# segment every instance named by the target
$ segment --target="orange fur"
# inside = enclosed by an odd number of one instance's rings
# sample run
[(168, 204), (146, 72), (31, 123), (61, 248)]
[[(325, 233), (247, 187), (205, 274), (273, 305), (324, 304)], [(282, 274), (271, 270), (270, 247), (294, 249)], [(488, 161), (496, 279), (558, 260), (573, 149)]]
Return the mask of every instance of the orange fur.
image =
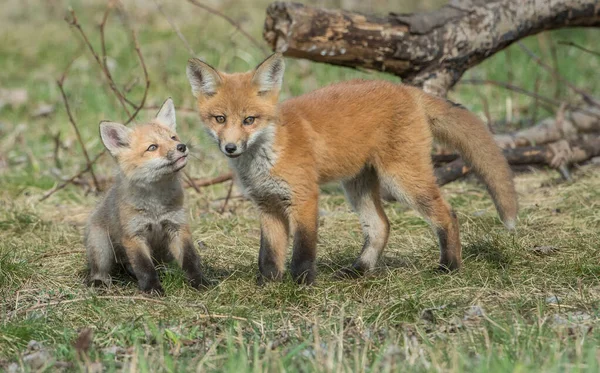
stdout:
[[(516, 195), (507, 163), (483, 123), (473, 114), (453, 103), (427, 94), (416, 88), (380, 81), (355, 80), (334, 84), (286, 101), (276, 105), (284, 60), (277, 54), (264, 61), (255, 71), (233, 74), (218, 72), (201, 61), (191, 60), (188, 65), (188, 77), (197, 100), (200, 116), (224, 153), (232, 158), (231, 163), (247, 193), (263, 211), (287, 216), (295, 232), (292, 274), (300, 281), (313, 282), (317, 221), (318, 184), (341, 179), (351, 204), (360, 216), (366, 240), (361, 256), (345, 274), (361, 273), (372, 268), (387, 241), (389, 224), (381, 206), (378, 188), (382, 185), (410, 204), (430, 222), (440, 241), (441, 256), (440, 263), (444, 269), (457, 269), (462, 261), (457, 219), (449, 206), (443, 199), (435, 180), (430, 154), (433, 137), (456, 147), (471, 164), (487, 185), (503, 220), (509, 228), (514, 226), (517, 210)], [(284, 251), (284, 229), (272, 228), (273, 218), (264, 218), (262, 222), (261, 263), (271, 258), (273, 268), (268, 269), (269, 277), (280, 277), (283, 270), (282, 253), (266, 257), (274, 249)], [(224, 143), (234, 143), (240, 152), (233, 155), (224, 150)], [(258, 118), (252, 125), (242, 123), (248, 116)], [(266, 157), (268, 173), (262, 174), (263, 162)], [(215, 116), (225, 116), (225, 122), (219, 123)], [(259, 136), (265, 137), (262, 143), (252, 139)]]

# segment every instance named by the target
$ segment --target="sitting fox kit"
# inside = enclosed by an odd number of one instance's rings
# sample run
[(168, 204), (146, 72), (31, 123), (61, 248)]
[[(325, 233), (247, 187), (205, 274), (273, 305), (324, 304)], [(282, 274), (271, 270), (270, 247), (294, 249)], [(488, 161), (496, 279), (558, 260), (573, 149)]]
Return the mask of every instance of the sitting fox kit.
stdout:
[(280, 54), (274, 54), (250, 72), (230, 74), (220, 72), (198, 59), (188, 60), (187, 73), (203, 122), (229, 161), (247, 195), (253, 200), (260, 210), (261, 238), (259, 257), (260, 280), (282, 278), (289, 235), (293, 231), (293, 251), (291, 261), (291, 272), (296, 281), (309, 284), (314, 281), (317, 237), (319, 184), (340, 179), (347, 198), (359, 216), (365, 238), (361, 254), (351, 267), (343, 269), (339, 274), (345, 276), (357, 276), (373, 269), (388, 240), (390, 226), (381, 203), (380, 186), (386, 187), (397, 199), (406, 201), (428, 221), (440, 242), (440, 269), (455, 270), (461, 266), (461, 247), (457, 217), (442, 196), (436, 181), (430, 155), (433, 137), (457, 149), (486, 184), (502, 220), (510, 230), (515, 226), (517, 212), (517, 199), (509, 167), (486, 127), (476, 116), (459, 105), (428, 94), (417, 88), (380, 81), (354, 80), (331, 85), (278, 104), (278, 100), (284, 72), (284, 60)]
[(175, 108), (170, 98), (163, 105), (154, 120), (150, 123), (130, 128), (118, 123), (100, 122), (100, 132), (103, 143), (118, 163), (119, 171), (115, 182), (90, 217), (85, 232), (85, 243), (89, 265), (91, 285), (110, 284), (110, 275), (116, 264), (122, 265), (137, 278), (141, 291), (163, 293), (153, 261), (167, 261), (176, 260), (185, 272), (191, 286), (198, 288), (208, 284), (201, 272), (199, 256), (195, 250), (183, 207), (184, 193), (178, 172), (187, 164), (188, 149), (179, 139), (176, 133)]

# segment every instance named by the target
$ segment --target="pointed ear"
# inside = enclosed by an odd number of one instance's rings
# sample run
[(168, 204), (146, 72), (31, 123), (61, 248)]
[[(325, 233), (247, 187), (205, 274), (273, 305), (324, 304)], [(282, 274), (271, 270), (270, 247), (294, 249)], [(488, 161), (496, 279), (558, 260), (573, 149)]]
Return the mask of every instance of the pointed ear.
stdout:
[(132, 130), (121, 124), (107, 121), (100, 122), (100, 132), (101, 138), (105, 146), (113, 156), (117, 155), (120, 151), (124, 149), (129, 147), (130, 137)]
[(163, 104), (159, 110), (156, 116), (156, 120), (162, 124), (168, 126), (171, 130), (176, 131), (176, 117), (174, 104), (172, 99), (169, 97)]
[(201, 96), (211, 96), (215, 94), (221, 82), (221, 78), (217, 70), (199, 59), (193, 58), (188, 60), (186, 71), (188, 79), (191, 85), (193, 95), (197, 98)]
[(285, 63), (281, 53), (275, 53), (259, 64), (256, 69), (253, 76), (252, 81), (258, 88), (260, 94), (272, 92), (278, 92), (280, 89), (282, 84), (285, 67)]

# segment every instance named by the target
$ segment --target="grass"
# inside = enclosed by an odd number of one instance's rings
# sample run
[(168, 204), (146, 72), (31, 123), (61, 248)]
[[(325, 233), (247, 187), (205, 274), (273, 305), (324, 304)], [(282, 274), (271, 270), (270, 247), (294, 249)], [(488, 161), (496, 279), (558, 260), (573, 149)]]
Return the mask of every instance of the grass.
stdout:
[[(516, 177), (521, 207), (518, 233), (508, 234), (498, 221), (491, 200), (479, 183), (460, 181), (444, 187), (445, 196), (458, 212), (464, 249), (465, 268), (452, 276), (433, 272), (438, 256), (436, 243), (426, 224), (412, 211), (399, 204), (385, 205), (393, 231), (376, 273), (354, 281), (337, 281), (332, 273), (353, 261), (362, 243), (361, 228), (336, 185), (326, 185), (322, 192), (317, 285), (299, 288), (289, 279), (262, 287), (256, 286), (259, 227), (256, 210), (248, 201), (232, 198), (224, 214), (219, 214), (228, 185), (206, 187), (198, 194), (188, 190), (187, 204), (194, 237), (204, 243), (201, 254), (208, 276), (219, 279), (219, 285), (201, 293), (189, 288), (175, 265), (160, 269), (166, 298), (143, 298), (128, 277), (118, 278), (110, 289), (102, 291), (85, 287), (86, 263), (81, 237), (84, 221), (98, 198), (79, 187), (69, 187), (40, 203), (39, 198), (58, 181), (56, 175), (71, 176), (83, 163), (80, 149), (69, 126), (55, 81), (81, 46), (62, 18), (69, 4), (98, 48), (97, 24), (104, 10), (102, 2), (51, 2), (34, 9), (9, 0), (0, 17), (0, 88), (26, 88), (29, 97), (25, 104), (0, 108), (0, 310), (0, 371), (15, 363), (26, 371), (34, 368), (24, 361), (32, 355), (27, 346), (34, 339), (49, 352), (39, 369), (52, 371), (58, 362), (69, 371), (102, 365), (106, 371), (353, 371), (594, 372), (599, 370), (600, 242), (600, 174), (596, 165), (586, 165), (574, 171), (574, 183), (559, 182), (555, 171), (538, 171)], [(148, 105), (158, 104), (171, 95), (178, 106), (192, 107), (192, 99), (183, 70), (189, 54), (152, 2), (125, 4), (132, 21), (137, 27), (152, 82)], [(238, 71), (252, 68), (263, 56), (225, 22), (185, 3), (165, 7), (197, 53), (218, 68)], [(94, 62), (85, 53), (75, 61), (65, 87), (85, 142), (92, 155), (101, 149), (96, 127), (100, 119), (122, 120), (125, 116), (106, 87)], [(557, 84), (514, 46), (468, 72), (467, 77), (508, 81), (532, 90), (538, 78), (541, 92), (552, 95)], [(458, 85), (451, 97), (481, 115), (485, 98), (494, 119), (512, 118), (508, 128), (518, 127), (533, 116), (533, 100), (494, 88)], [(399, 80), (386, 75), (289, 60), (284, 97), (296, 95), (334, 81), (357, 77)], [(198, 159), (186, 168), (193, 176), (208, 177), (227, 171), (227, 164), (204, 135), (196, 116), (179, 113), (179, 133), (192, 141)], [(107, 28), (108, 51), (116, 80), (124, 85), (140, 72), (121, 18), (114, 14)], [(560, 72), (580, 86), (600, 96), (598, 81), (589, 78), (598, 70), (599, 59), (560, 45), (557, 50)], [(526, 45), (548, 60), (550, 42), (570, 40), (593, 49), (596, 30), (562, 30), (525, 40)], [(218, 5), (259, 39), (266, 0), (240, 7), (228, 1)], [(86, 358), (79, 356), (73, 343), (82, 329), (93, 328), (93, 342)], [(379, 0), (355, 5), (359, 10), (384, 12), (399, 7)], [(32, 117), (31, 113), (42, 103), (54, 104), (55, 110), (49, 117)], [(114, 163), (106, 156), (95, 170), (100, 177), (110, 175)], [(434, 7), (435, 1), (418, 5), (405, 1), (402, 11)], [(60, 133), (59, 165), (53, 157), (55, 134)], [(557, 96), (562, 100), (577, 100), (561, 86)], [(130, 94), (137, 102), (142, 93), (141, 81)], [(8, 141), (21, 123), (26, 129), (12, 141)], [(557, 248), (546, 254), (534, 249), (542, 245)], [(539, 109), (538, 119), (555, 113)], [(141, 120), (154, 114), (152, 110), (142, 112)], [(334, 0), (324, 5), (339, 6)]]

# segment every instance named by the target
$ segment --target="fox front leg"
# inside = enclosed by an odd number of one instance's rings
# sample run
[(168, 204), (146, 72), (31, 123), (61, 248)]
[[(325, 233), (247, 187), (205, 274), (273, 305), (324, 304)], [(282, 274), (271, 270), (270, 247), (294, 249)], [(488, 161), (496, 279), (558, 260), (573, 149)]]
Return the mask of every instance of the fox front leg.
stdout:
[(202, 274), (200, 258), (194, 247), (192, 237), (188, 227), (183, 228), (178, 230), (173, 230), (170, 235), (169, 250), (171, 254), (175, 259), (185, 273), (190, 286), (196, 289), (204, 289), (214, 283)]
[(135, 237), (124, 239), (122, 243), (125, 249), (129, 264), (138, 282), (139, 289), (144, 292), (151, 293), (156, 293), (160, 295), (164, 294), (164, 291), (160, 283), (158, 275), (151, 257), (151, 252), (149, 247), (143, 238)]
[(258, 265), (259, 265), (259, 272), (258, 283), (263, 285), (265, 281), (274, 281), (281, 280), (283, 275), (284, 270), (285, 256), (289, 238), (289, 224), (287, 218), (283, 212), (273, 211), (261, 211), (261, 236)]
[(314, 190), (313, 193), (308, 194), (303, 198), (299, 198), (291, 210), (291, 217), (295, 228), (293, 246), (293, 251), (290, 269), (292, 276), (297, 283), (302, 284), (310, 285), (314, 283), (316, 276), (316, 252), (317, 240), (318, 218), (318, 190)]

